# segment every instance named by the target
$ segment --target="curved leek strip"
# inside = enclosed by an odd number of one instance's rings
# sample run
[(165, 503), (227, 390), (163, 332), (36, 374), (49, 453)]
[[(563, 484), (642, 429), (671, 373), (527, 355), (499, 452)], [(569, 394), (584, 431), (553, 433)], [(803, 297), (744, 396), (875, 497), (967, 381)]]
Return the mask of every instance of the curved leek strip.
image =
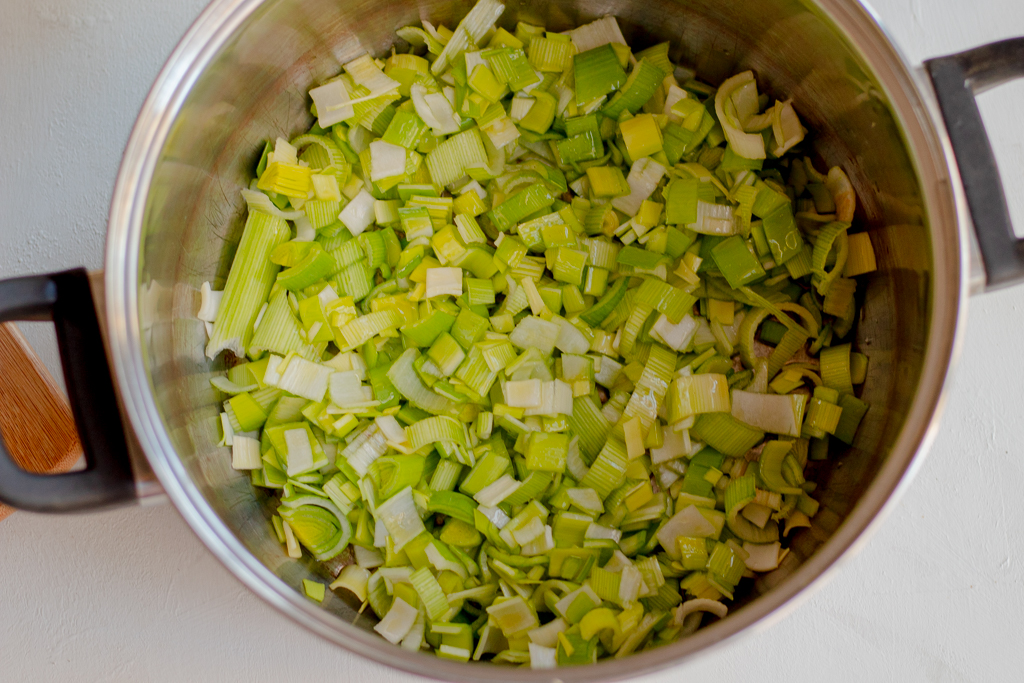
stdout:
[[(722, 125), (723, 131), (733, 150), (738, 156), (749, 159), (766, 159), (763, 136), (756, 133), (744, 133), (743, 128), (743, 123), (739, 118), (739, 113), (733, 100), (733, 95), (742, 88), (754, 85), (754, 77), (752, 71), (746, 71), (729, 78), (720, 86), (715, 98), (715, 107), (718, 118)], [(754, 96), (756, 100), (756, 85)]]
[(413, 363), (419, 354), (415, 349), (407, 349), (392, 366), (387, 372), (387, 376), (397, 391), (417, 407), (435, 414), (447, 413), (451, 408), (451, 401), (429, 390), (422, 382), (413, 367)]
[[(781, 157), (790, 149), (802, 141), (806, 133), (792, 105), (792, 99), (785, 102), (777, 102), (771, 113), (771, 123), (776, 144), (772, 151), (775, 156)], [(840, 220), (852, 220), (852, 210), (849, 219)]]
[(706, 599), (694, 599), (684, 602), (675, 609), (673, 623), (677, 626), (682, 626), (684, 620), (688, 615), (700, 612), (708, 612), (713, 614), (720, 619), (725, 618), (728, 612), (728, 607), (723, 603), (719, 601)]
[(342, 176), (338, 178), (339, 184), (343, 184), (351, 170), (351, 166), (342, 150), (335, 141), (325, 136), (305, 134), (292, 139), (290, 143), (298, 150), (313, 145), (324, 151), (326, 163), (317, 168), (333, 168)]
[(615, 282), (597, 302), (589, 309), (580, 316), (581, 320), (592, 326), (599, 325), (606, 319), (625, 297), (629, 282), (629, 278), (621, 278)]
[(846, 174), (840, 167), (832, 167), (823, 183), (832, 195), (833, 201), (836, 207), (836, 217), (839, 222), (849, 223), (853, 221), (856, 205), (856, 195)]
[(211, 378), (210, 383), (217, 389), (229, 395), (235, 395), (256, 390), (257, 384), (241, 385), (236, 384), (225, 377), (219, 376)]
[(754, 475), (749, 474), (733, 479), (729, 484), (725, 492), (725, 504), (727, 521), (731, 522), (735, 521), (743, 507), (754, 500), (756, 492)]
[(443, 416), (437, 416), (421, 420), (409, 426), (406, 431), (412, 450), (419, 450), (427, 444), (443, 441), (458, 443), (464, 447), (468, 447), (466, 436), (462, 423), (451, 417)]
[(313, 553), (317, 560), (325, 561), (333, 558), (340, 554), (348, 544), (351, 537), (351, 527), (347, 518), (331, 501), (315, 496), (303, 496), (292, 500), (283, 500), (279, 509), (279, 515), (288, 523), (298, 540)]
[(471, 525), (475, 522), (474, 510), (478, 507), (476, 502), (471, 498), (460, 493), (449, 491), (436, 491), (431, 494), (427, 507), (428, 511), (447, 515)]
[[(750, 367), (754, 366), (758, 358), (755, 336), (760, 325), (771, 315), (775, 316), (782, 315), (794, 325), (788, 329), (778, 344), (769, 352), (767, 374), (769, 381), (781, 370), (785, 363), (801, 349), (810, 337), (805, 329), (790, 318), (780, 309), (773, 313), (767, 309), (760, 309), (746, 315), (740, 325), (738, 336), (738, 344), (744, 364)], [(801, 306), (794, 304), (782, 304), (789, 310), (798, 313), (802, 318), (805, 314), (804, 322), (814, 325), (813, 317)]]
[(344, 567), (335, 581), (331, 583), (329, 587), (333, 590), (339, 588), (343, 588), (347, 590), (357, 597), (360, 602), (367, 600), (368, 594), (368, 584), (371, 577), (370, 571), (357, 565), (349, 565)]
[[(822, 228), (818, 235), (812, 255), (812, 271), (817, 279), (815, 285), (819, 294), (825, 295), (833, 283), (842, 273), (845, 267), (849, 252), (847, 232), (851, 223), (841, 222), (833, 222)], [(837, 253), (835, 264), (830, 272), (825, 270), (827, 258), (835, 245)]]
[(782, 340), (773, 350), (768, 360), (768, 377), (772, 378), (782, 369), (783, 365), (799, 351), (806, 343), (809, 337), (803, 330), (788, 330), (783, 336)]
[(794, 511), (786, 520), (786, 522), (783, 534), (787, 538), (792, 530), (798, 528), (811, 528), (811, 521), (805, 513), (798, 511)]
[(771, 490), (779, 493), (798, 494), (804, 492), (799, 487), (789, 486), (783, 476), (783, 464), (786, 457), (792, 450), (793, 441), (773, 441), (766, 444), (760, 456), (760, 475), (766, 486)]
[(733, 519), (726, 522), (730, 531), (739, 538), (745, 541), (753, 543), (770, 543), (779, 540), (779, 531), (778, 524), (775, 520), (768, 521), (763, 528), (758, 527), (752, 522), (746, 519), (742, 514)]
[(753, 571), (766, 572), (776, 570), (784, 555), (781, 551), (781, 544), (777, 541), (769, 544), (754, 544), (746, 541), (743, 546), (744, 551), (749, 555), (744, 561), (747, 568)]
[(409, 26), (397, 29), (396, 34), (401, 38), (412, 45), (417, 46), (421, 46), (426, 45), (430, 54), (434, 55), (438, 55), (444, 50), (444, 45), (440, 42), (432, 35), (422, 28)]
[(795, 303), (783, 302), (775, 305), (779, 310), (785, 312), (794, 313), (801, 321), (809, 337), (816, 338), (819, 334), (819, 323), (812, 313), (803, 306)]
[(263, 192), (255, 190), (243, 189), (241, 193), (250, 211), (259, 211), (285, 220), (289, 220), (293, 221), (306, 215), (301, 210), (284, 211), (275, 206), (269, 197)]

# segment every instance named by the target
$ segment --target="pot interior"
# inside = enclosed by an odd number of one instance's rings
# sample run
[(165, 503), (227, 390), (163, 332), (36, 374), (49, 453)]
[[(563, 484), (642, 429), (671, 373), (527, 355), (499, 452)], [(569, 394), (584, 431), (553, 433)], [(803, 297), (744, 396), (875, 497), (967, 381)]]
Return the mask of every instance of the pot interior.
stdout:
[[(733, 633), (776, 608), (830, 565), (876, 514), (910, 464), (935, 405), (950, 354), (960, 286), (959, 251), (944, 163), (926, 112), (900, 59), (860, 4), (833, 0), (815, 5), (795, 0), (598, 0), (509, 1), (499, 24), (512, 29), (518, 19), (560, 30), (609, 14), (616, 15), (629, 44), (636, 49), (669, 40), (673, 61), (696, 70), (698, 77), (715, 85), (734, 72), (753, 68), (763, 91), (790, 97), (813, 137), (819, 169), (838, 164), (847, 171), (859, 196), (858, 223), (869, 226), (879, 266), (857, 293), (863, 304), (854, 346), (870, 358), (863, 398), (872, 404), (853, 447), (809, 468), (822, 506), (811, 528), (797, 533), (783, 567), (752, 584), (724, 621), (674, 645), (586, 671), (585, 678), (621, 677), (666, 664)], [(137, 236), (138, 268), (127, 273), (127, 290), (137, 287), (137, 326), (127, 332), (136, 342), (150, 407), (146, 416), (132, 417), (164, 486), (206, 542), (259, 593), (322, 635), (376, 659), (427, 675), (516, 680), (534, 675), (520, 670), (444, 665), (431, 656), (403, 652), (370, 633), (373, 617), (356, 617), (353, 606), (331, 593), (321, 609), (297, 595), (303, 578), (333, 579), (316, 562), (289, 559), (274, 534), (264, 493), (230, 467), (230, 450), (217, 447), (219, 400), (208, 381), (224, 364), (204, 357), (205, 329), (196, 318), (199, 287), (205, 280), (222, 289), (243, 224), (246, 209), (238, 191), (248, 185), (265, 140), (296, 135), (312, 124), (306, 92), (366, 50), (379, 57), (394, 42), (394, 29), (426, 19), (452, 27), (471, 5), (468, 1), (254, 0), (216, 3), (201, 18), (171, 61), (142, 114), (166, 122), (138, 169), (148, 181), (137, 193), (134, 222), (127, 231)], [(560, 671), (562, 681), (585, 674)]]

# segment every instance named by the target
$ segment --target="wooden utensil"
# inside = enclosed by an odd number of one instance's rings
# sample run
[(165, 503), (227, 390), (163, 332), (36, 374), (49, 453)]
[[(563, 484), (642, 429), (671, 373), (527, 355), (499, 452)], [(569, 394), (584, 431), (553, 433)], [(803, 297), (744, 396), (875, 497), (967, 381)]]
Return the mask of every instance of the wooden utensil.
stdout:
[[(21, 467), (35, 473), (55, 473), (68, 471), (81, 458), (82, 450), (68, 401), (43, 364), (14, 324), (6, 323), (0, 325), (0, 432), (8, 450)], [(0, 520), (15, 511), (10, 507), (0, 504)]]

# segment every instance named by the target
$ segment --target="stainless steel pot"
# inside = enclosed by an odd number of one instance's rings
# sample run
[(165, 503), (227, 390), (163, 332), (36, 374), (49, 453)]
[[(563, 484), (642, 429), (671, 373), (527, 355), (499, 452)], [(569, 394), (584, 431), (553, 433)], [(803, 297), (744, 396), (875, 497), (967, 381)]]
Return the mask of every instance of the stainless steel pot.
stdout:
[[(207, 379), (222, 366), (205, 359), (203, 324), (194, 318), (200, 283), (224, 281), (241, 230), (244, 207), (237, 190), (247, 185), (262, 140), (308, 128), (307, 90), (365, 50), (380, 53), (392, 43), (395, 28), (426, 19), (452, 26), (469, 9), (469, 1), (215, 0), (185, 36), (153, 86), (126, 149), (111, 208), (102, 317), (91, 306), (98, 284), (79, 271), (0, 281), (0, 320), (54, 319), (70, 394), (90, 466), (85, 472), (43, 478), (21, 471), (0, 447), (0, 500), (28, 510), (69, 511), (122, 504), (163, 490), (216, 556), (255, 592), (308, 629), (363, 656), (417, 674), (459, 681), (619, 679), (666, 667), (780, 614), (857, 545), (909, 481), (933, 438), (957, 347), (967, 294), (1024, 280), (1024, 249), (1013, 234), (992, 154), (973, 98), (975, 93), (1024, 73), (1024, 38), (929, 62), (916, 72), (909, 67), (867, 9), (855, 0), (600, 0), (508, 1), (502, 24), (525, 20), (561, 29), (608, 14), (616, 15), (631, 46), (671, 40), (673, 57), (712, 83), (751, 67), (768, 91), (792, 96), (825, 162), (846, 168), (861, 201), (859, 220), (869, 226), (880, 269), (868, 278), (855, 344), (871, 359), (863, 396), (871, 405), (853, 448), (832, 462), (820, 481), (821, 507), (812, 527), (796, 536), (783, 568), (759, 579), (726, 618), (672, 645), (598, 665), (547, 672), (455, 663), (393, 647), (370, 631), (372, 621), (332, 594), (321, 608), (300, 595), (301, 580), (325, 571), (311, 562), (290, 560), (274, 537), (264, 499), (216, 445), (219, 403)], [(99, 329), (103, 317), (107, 323), (105, 347)]]

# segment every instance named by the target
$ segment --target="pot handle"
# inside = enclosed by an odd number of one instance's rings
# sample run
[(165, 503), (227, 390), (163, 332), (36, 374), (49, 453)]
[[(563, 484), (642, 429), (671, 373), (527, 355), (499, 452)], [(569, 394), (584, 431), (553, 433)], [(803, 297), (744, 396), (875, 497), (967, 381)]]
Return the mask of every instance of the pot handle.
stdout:
[(0, 322), (53, 320), (71, 408), (78, 430), (87, 465), (84, 470), (52, 475), (34, 474), (18, 467), (0, 437), (0, 500), (18, 509), (41, 512), (69, 512), (110, 507), (134, 500), (136, 496), (134, 479), (123, 427), (86, 270), (76, 270), (0, 280)]
[(1024, 281), (1024, 240), (1017, 239), (1013, 230), (995, 158), (976, 103), (976, 96), (991, 88), (1024, 76), (1024, 38), (1013, 38), (955, 54), (926, 61), (925, 66), (932, 82), (956, 158), (985, 269), (987, 291)]

